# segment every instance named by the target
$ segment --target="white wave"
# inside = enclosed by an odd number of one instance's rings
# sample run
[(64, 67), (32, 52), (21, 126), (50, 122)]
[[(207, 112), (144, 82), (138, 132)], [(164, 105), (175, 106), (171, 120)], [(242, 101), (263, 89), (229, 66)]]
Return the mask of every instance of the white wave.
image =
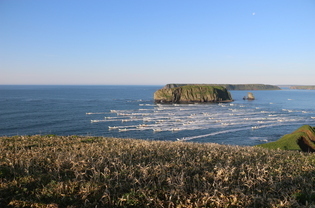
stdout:
[(268, 137), (249, 137), (249, 139), (253, 140), (257, 140), (262, 142), (266, 142), (270, 141), (266, 138)]
[(164, 131), (160, 128), (156, 128), (152, 130), (155, 132), (159, 132)]
[(232, 129), (221, 131), (211, 133), (207, 134), (201, 135), (190, 137), (185, 137), (181, 139), (177, 139), (177, 140), (182, 141), (186, 141), (200, 138), (212, 136), (220, 134), (223, 134), (233, 132), (247, 130), (251, 128), (247, 127), (246, 128)]
[(225, 126), (232, 125), (230, 123), (222, 123), (220, 124)]
[(175, 131), (179, 131), (184, 129), (178, 128), (173, 128), (170, 130)]
[(129, 130), (126, 128), (122, 129), (117, 129), (120, 131), (118, 132), (127, 131)]
[[(247, 130), (254, 129), (266, 128), (274, 126), (280, 126), (279, 124), (275, 123), (276, 124), (265, 125), (249, 127), (248, 126), (246, 127), (234, 129), (231, 129), (219, 131), (207, 134), (194, 136), (190, 137), (186, 137), (179, 139), (176, 140), (180, 141), (187, 141), (201, 138), (213, 136), (215, 135), (229, 133), (234, 132)], [(289, 124), (281, 124), (281, 126), (286, 125), (291, 125)]]
[(90, 115), (99, 114), (107, 114), (109, 112), (87, 112), (86, 115)]
[(136, 118), (132, 118), (128, 119), (122, 119), (121, 122), (130, 122), (137, 121), (141, 121), (144, 119), (138, 118), (140, 119)]
[(125, 117), (127, 116), (122, 116), (124, 117), (104, 117), (104, 119), (108, 120), (112, 120), (110, 121), (115, 120), (120, 120), (124, 118)]
[(121, 119), (106, 119), (102, 120), (91, 120), (91, 123), (104, 122), (110, 122), (117, 121), (121, 121)]
[[(105, 117), (105, 120), (91, 120), (92, 123), (97, 122), (119, 121), (122, 122), (132, 122), (128, 127), (128, 124), (117, 127), (107, 127), (110, 129), (120, 129), (120, 131), (136, 131), (149, 130), (158, 132), (159, 131), (171, 131), (217, 129), (222, 129), (220, 130), (209, 134), (201, 135), (185, 138), (187, 140), (196, 139), (213, 135), (239, 131), (248, 129), (264, 128), (267, 126), (291, 125), (295, 122), (303, 122), (303, 116), (299, 117), (295, 117), (298, 115), (289, 115), (286, 109), (280, 109), (271, 111), (267, 108), (259, 107), (253, 107), (246, 105), (241, 109), (239, 104), (229, 105), (231, 104), (206, 105), (194, 105), (180, 104), (178, 105), (154, 105), (154, 107), (145, 109), (141, 107), (139, 109), (125, 110), (111, 110), (111, 114), (116, 112), (117, 116), (109, 117)], [(299, 110), (299, 113), (307, 113), (309, 112)], [(139, 104), (140, 106), (144, 106), (148, 104)], [(315, 119), (315, 117), (310, 118)]]
[(120, 121), (118, 120), (91, 120), (91, 123), (106, 122), (113, 121)]

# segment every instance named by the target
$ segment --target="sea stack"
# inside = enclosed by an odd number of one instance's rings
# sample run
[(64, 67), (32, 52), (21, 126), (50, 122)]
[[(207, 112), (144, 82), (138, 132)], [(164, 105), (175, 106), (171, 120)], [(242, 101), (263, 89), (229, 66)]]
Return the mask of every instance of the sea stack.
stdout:
[(178, 87), (170, 88), (165, 88), (158, 90), (154, 93), (154, 99), (156, 103), (208, 103), (229, 102), (233, 101), (231, 95), (225, 87), (221, 86), (217, 86), (195, 85), (186, 85)]
[(255, 98), (253, 94), (254, 93), (248, 92), (247, 97), (245, 95), (243, 99), (246, 100), (255, 100)]

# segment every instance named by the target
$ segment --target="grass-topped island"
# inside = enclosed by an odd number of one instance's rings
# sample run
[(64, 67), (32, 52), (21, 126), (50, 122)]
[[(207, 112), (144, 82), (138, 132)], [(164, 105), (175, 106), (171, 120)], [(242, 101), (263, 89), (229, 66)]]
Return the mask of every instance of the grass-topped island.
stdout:
[(194, 85), (187, 85), (171, 88), (164, 88), (157, 90), (154, 94), (154, 99), (156, 103), (209, 103), (228, 102), (232, 102), (233, 100), (229, 91), (225, 87), (221, 86)]
[(315, 204), (315, 155), (296, 151), (273, 150), (257, 147), (246, 147), (222, 145), (210, 143), (192, 143), (94, 137), (68, 136), (56, 136), (52, 135), (42, 136), (27, 136), (0, 137), (0, 207), (170, 207), (308, 207)]

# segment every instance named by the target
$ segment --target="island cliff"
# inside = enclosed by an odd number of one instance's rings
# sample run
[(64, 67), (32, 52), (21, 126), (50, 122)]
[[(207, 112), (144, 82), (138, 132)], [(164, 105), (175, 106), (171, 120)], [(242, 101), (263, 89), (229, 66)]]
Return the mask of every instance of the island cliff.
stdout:
[(258, 84), (168, 84), (163, 88), (169, 89), (171, 88), (184, 86), (189, 85), (207, 86), (222, 86), (226, 88), (228, 90), (281, 90), (281, 88), (277, 86), (272, 85)]
[(158, 90), (154, 93), (154, 98), (155, 102), (160, 103), (203, 103), (226, 102), (232, 102), (233, 100), (230, 94), (226, 88), (221, 86), (194, 85), (187, 85), (183, 86), (170, 88), (165, 88)]

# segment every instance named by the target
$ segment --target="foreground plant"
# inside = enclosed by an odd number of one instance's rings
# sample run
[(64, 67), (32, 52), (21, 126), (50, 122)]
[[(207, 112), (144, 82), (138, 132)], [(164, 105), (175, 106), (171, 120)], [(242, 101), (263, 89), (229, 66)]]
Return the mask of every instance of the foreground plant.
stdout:
[(50, 135), (51, 136), (26, 136), (0, 137), (0, 207), (119, 207), (307, 207), (315, 204), (315, 187), (314, 181), (315, 175), (315, 155), (292, 151), (272, 150), (254, 147), (227, 146), (227, 145), (156, 141), (94, 137), (82, 137), (74, 136), (62, 137)]

